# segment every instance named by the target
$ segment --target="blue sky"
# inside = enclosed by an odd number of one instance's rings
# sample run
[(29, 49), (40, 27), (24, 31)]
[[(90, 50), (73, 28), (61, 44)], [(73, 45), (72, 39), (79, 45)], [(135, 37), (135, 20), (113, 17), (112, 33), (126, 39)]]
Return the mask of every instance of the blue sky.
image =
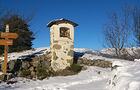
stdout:
[(36, 38), (33, 42), (33, 47), (45, 47), (49, 46), (50, 42), (49, 28), (47, 27), (47, 23), (52, 20), (60, 18), (64, 18), (69, 19), (79, 24), (79, 26), (75, 28), (75, 39), (74, 43), (75, 47), (82, 48), (89, 48), (98, 50), (104, 48), (103, 43), (104, 45), (103, 41), (104, 39), (102, 31), (103, 31), (103, 25), (107, 22), (109, 13), (114, 12), (112, 11), (117, 11), (117, 12), (121, 11), (121, 7), (126, 4), (135, 5), (140, 5), (140, 0), (0, 0), (0, 7), (18, 12), (19, 14), (26, 17), (27, 16), (32, 16), (33, 14), (33, 18), (32, 20), (29, 24), (31, 29), (35, 34), (36, 32)]

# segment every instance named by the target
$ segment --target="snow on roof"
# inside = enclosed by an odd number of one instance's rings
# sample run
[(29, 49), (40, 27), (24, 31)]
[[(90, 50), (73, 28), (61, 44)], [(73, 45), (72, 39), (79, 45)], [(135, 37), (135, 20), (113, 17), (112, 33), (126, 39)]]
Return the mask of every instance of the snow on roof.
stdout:
[(78, 26), (78, 24), (73, 22), (73, 21), (67, 19), (61, 18), (62, 19), (57, 19), (50, 21), (47, 25), (47, 27), (50, 27), (55, 24), (65, 23), (69, 23), (73, 25), (74, 27)]

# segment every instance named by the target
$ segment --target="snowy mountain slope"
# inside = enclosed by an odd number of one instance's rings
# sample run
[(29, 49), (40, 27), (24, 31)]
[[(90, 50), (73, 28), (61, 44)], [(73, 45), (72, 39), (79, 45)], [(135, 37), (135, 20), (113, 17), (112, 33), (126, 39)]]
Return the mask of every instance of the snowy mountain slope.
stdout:
[[(113, 48), (104, 48), (106, 49), (102, 49), (100, 52), (103, 54), (115, 55), (115, 49)], [(125, 48), (126, 51), (131, 55), (133, 55), (135, 53), (139, 53), (140, 49), (140, 47), (133, 47), (131, 48)], [(138, 52), (138, 50), (139, 50), (139, 51)]]

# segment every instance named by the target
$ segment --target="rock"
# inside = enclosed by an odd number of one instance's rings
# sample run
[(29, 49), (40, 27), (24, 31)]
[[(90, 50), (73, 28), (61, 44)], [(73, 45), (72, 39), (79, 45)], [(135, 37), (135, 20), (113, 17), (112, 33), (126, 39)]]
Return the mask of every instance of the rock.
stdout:
[(30, 67), (29, 69), (32, 73), (34, 71), (34, 67)]
[(17, 83), (17, 81), (13, 81), (11, 80), (6, 82), (8, 83), (6, 84), (12, 84)]
[(91, 66), (96, 66), (104, 68), (111, 68), (112, 67), (112, 63), (109, 61), (107, 61), (99, 59), (95, 60), (91, 60), (86, 58), (79, 58), (78, 63), (79, 64), (81, 64)]
[(70, 67), (70, 63), (69, 63), (65, 60), (57, 59), (59, 60), (53, 61), (51, 62), (51, 66), (55, 72), (56, 71), (62, 70), (68, 67)]
[[(31, 57), (32, 58), (28, 57), (29, 58), (24, 57), (26, 58), (22, 57), (21, 59), (9, 61), (8, 68), (9, 66), (9, 71), (12, 73), (10, 77), (9, 77), (10, 79), (12, 75), (12, 77), (14, 76), (23, 77), (31, 79), (37, 79), (37, 78), (41, 80), (48, 77), (52, 76), (56, 75), (55, 74), (51, 66), (51, 53), (47, 53), (47, 54), (39, 56)], [(2, 80), (3, 80), (3, 78), (5, 77), (1, 76)], [(57, 56), (56, 57), (57, 59)]]
[(33, 60), (31, 63), (31, 64), (33, 67), (37, 67), (39, 60)]
[(45, 60), (50, 61), (51, 61), (51, 53), (50, 52), (47, 54), (45, 54)]
[[(51, 62), (50, 61), (50, 56), (48, 57), (47, 55), (44, 55), (40, 56), (33, 58), (32, 62), (31, 62), (34, 67), (38, 67), (37, 66), (40, 61), (42, 61), (46, 64), (45, 65), (50, 67)], [(48, 58), (49, 58), (49, 59), (48, 60)]]
[(8, 63), (8, 71), (11, 72), (13, 71), (15, 66), (16, 62), (15, 60), (10, 60)]
[(55, 49), (61, 49), (62, 48), (61, 45), (57, 44), (54, 44), (53, 47)]
[(58, 58), (58, 57), (54, 51), (53, 53), (53, 60), (57, 60)]
[(22, 61), (22, 66), (20, 66), (24, 69), (28, 69), (30, 66), (29, 62), (27, 61)]
[(12, 77), (13, 79), (13, 77), (12, 73), (6, 73), (8, 74), (1, 73), (0, 76), (0, 82), (10, 80)]
[(0, 76), (0, 82), (4, 81), (5, 77), (5, 74), (1, 73)]
[(18, 76), (29, 78), (30, 78), (31, 74), (31, 71), (28, 69), (21, 69), (23, 70), (19, 71)]
[(72, 56), (74, 56), (74, 52), (75, 51), (71, 50), (68, 52), (68, 56), (74, 57)]
[(36, 72), (32, 71), (31, 72), (31, 76), (32, 78), (36, 78)]
[(7, 80), (9, 80), (13, 78), (14, 77), (12, 73), (7, 73)]

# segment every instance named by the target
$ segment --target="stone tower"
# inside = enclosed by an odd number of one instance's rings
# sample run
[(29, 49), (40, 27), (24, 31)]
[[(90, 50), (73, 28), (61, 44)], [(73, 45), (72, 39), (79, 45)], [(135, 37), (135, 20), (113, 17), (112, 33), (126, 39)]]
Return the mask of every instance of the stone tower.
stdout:
[(74, 27), (78, 26), (79, 25), (69, 20), (65, 19), (56, 19), (58, 20), (51, 21), (48, 25), (49, 28), (50, 26), (50, 48), (52, 57), (51, 60), (51, 67), (56, 71), (65, 69), (65, 68), (70, 66), (73, 62), (74, 52)]

